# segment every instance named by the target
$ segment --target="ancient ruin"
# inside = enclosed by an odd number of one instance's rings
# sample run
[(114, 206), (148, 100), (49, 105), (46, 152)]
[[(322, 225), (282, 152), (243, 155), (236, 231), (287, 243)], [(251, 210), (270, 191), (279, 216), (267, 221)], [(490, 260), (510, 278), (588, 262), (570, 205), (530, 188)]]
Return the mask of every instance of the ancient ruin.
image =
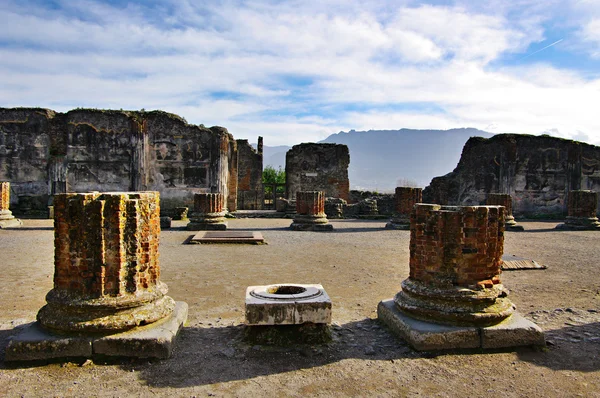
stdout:
[(296, 213), (293, 222), (290, 227), (292, 230), (301, 231), (329, 231), (333, 230), (333, 226), (329, 223), (325, 211), (325, 197), (323, 191), (306, 191), (304, 192), (298, 192), (296, 196)]
[(55, 195), (55, 261), (54, 288), (46, 295), (47, 304), (38, 311), (36, 323), (12, 340), (6, 351), (6, 359), (10, 361), (73, 357), (91, 357), (97, 355), (165, 358), (170, 356), (174, 340), (187, 316), (187, 303), (173, 301), (167, 294), (167, 286), (160, 281), (159, 250), (159, 194), (155, 192), (94, 193)]
[(347, 145), (322, 143), (305, 143), (293, 146), (286, 154), (286, 185), (287, 199), (296, 199), (296, 193), (300, 191), (323, 191), (326, 197), (339, 198), (348, 201), (349, 187), (348, 168), (350, 161), (349, 151)]
[[(161, 207), (166, 216), (172, 216), (169, 212), (177, 207), (192, 206), (194, 193), (223, 193), (226, 207), (232, 211), (237, 208), (238, 192), (238, 144), (225, 128), (189, 124), (180, 116), (160, 111), (132, 111), (77, 109), (64, 113), (38, 108), (0, 108), (0, 180), (11, 181), (14, 194), (12, 206), (14, 214), (45, 215), (54, 194), (71, 192), (108, 191), (134, 191), (155, 190), (161, 193)], [(253, 193), (262, 191), (258, 177), (262, 172), (262, 155), (252, 153), (245, 143), (240, 157), (244, 204)]]
[(247, 288), (245, 301), (246, 333), (246, 338), (259, 343), (269, 343), (306, 342), (315, 343), (328, 341), (330, 337), (329, 326), (331, 322), (331, 300), (321, 284), (276, 284), (264, 286), (251, 286)]
[(248, 140), (237, 140), (238, 161), (237, 170), (237, 177), (238, 181), (237, 190), (237, 209), (242, 210), (259, 210), (264, 208), (264, 193), (262, 180), (263, 162), (263, 138), (258, 136), (258, 146), (256, 150), (249, 144)]
[(518, 231), (522, 231), (524, 230), (523, 226), (517, 224), (514, 217), (512, 213), (512, 198), (510, 194), (491, 193), (487, 195), (486, 204), (489, 205), (503, 206), (505, 209), (505, 230)]
[(195, 231), (204, 230), (227, 230), (227, 225), (225, 217), (226, 213), (224, 205), (224, 196), (219, 193), (199, 193), (194, 195), (194, 209), (189, 217), (190, 221), (187, 226), (187, 229)]
[(21, 221), (13, 216), (9, 208), (10, 206), (10, 182), (0, 182), (0, 229), (3, 228), (18, 227), (22, 225)]
[(504, 208), (499, 206), (454, 207), (426, 204), (416, 204), (411, 214), (410, 267), (410, 277), (402, 282), (402, 289), (393, 300), (382, 301), (378, 307), (378, 317), (418, 350), (464, 348), (493, 348), (540, 344), (545, 343), (541, 329), (515, 312), (515, 307), (507, 297), (508, 292), (501, 283), (500, 278), (504, 238)]
[(406, 230), (410, 229), (410, 218), (414, 205), (422, 202), (422, 188), (402, 187), (396, 187), (395, 192), (395, 210), (390, 220), (386, 225), (386, 229), (393, 229)]
[(574, 190), (569, 192), (568, 201), (568, 215), (564, 223), (556, 226), (557, 229), (576, 230), (600, 230), (600, 223), (597, 216), (598, 207), (597, 206), (599, 193), (587, 190)]
[(518, 216), (523, 215), (531, 217), (551, 216), (561, 216), (567, 212), (567, 194), (573, 190), (589, 190), (600, 191), (600, 147), (575, 141), (546, 136), (500, 134), (487, 139), (479, 137), (471, 137), (465, 145), (459, 162), (454, 171), (442, 177), (435, 177), (423, 192), (423, 198), (426, 203), (437, 203), (447, 205), (478, 205), (484, 203), (488, 194), (499, 192), (510, 194), (513, 200), (513, 213)]

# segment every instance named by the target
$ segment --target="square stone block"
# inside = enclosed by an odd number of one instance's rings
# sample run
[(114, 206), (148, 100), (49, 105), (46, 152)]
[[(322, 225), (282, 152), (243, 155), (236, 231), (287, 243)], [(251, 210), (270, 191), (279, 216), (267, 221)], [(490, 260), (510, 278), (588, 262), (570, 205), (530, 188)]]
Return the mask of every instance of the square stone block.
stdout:
[(477, 348), (490, 349), (523, 346), (538, 346), (545, 345), (545, 340), (543, 332), (539, 327), (516, 312), (504, 321), (494, 326), (482, 327), (468, 327), (443, 325), (417, 320), (399, 311), (392, 298), (378, 303), (378, 318), (390, 328), (392, 332), (405, 340), (414, 348), (419, 351)]
[(250, 325), (296, 325), (305, 323), (326, 324), (331, 324), (331, 311), (332, 305), (331, 300), (320, 284), (278, 284), (263, 286), (251, 286), (247, 288), (246, 293), (245, 305), (246, 323)]
[(96, 356), (103, 356), (149, 358), (157, 358), (164, 359), (170, 357), (176, 337), (187, 318), (188, 306), (186, 302), (177, 302), (173, 314), (167, 318), (151, 324), (135, 328), (129, 331), (106, 336), (71, 336), (54, 334), (41, 327), (38, 322), (33, 323), (19, 334), (11, 339), (6, 349), (5, 362), (18, 361), (45, 360), (60, 358), (92, 358)]

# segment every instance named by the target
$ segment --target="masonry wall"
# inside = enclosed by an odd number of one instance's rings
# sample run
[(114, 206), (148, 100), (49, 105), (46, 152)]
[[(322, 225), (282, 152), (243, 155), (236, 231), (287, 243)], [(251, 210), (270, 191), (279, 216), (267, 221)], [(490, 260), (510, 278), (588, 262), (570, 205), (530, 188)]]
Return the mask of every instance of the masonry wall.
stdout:
[(237, 140), (238, 152), (238, 192), (237, 196), (238, 204), (237, 209), (248, 210), (262, 209), (264, 204), (264, 194), (262, 180), (263, 163), (262, 142), (262, 137), (259, 137), (259, 141), (258, 149), (254, 149), (247, 140)]
[(190, 125), (178, 116), (161, 111), (141, 112), (103, 110), (74, 110), (64, 113), (38, 108), (0, 108), (0, 180), (10, 181), (13, 193), (11, 201), (17, 213), (44, 212), (53, 194), (70, 192), (158, 190), (161, 194), (161, 207), (166, 210), (181, 206), (193, 206), (193, 194), (199, 192), (222, 192), (227, 198), (232, 191), (234, 195), (232, 203), (236, 203), (237, 178), (230, 179), (230, 162), (235, 160), (236, 143), (225, 128)]
[(465, 145), (459, 162), (454, 171), (442, 177), (435, 177), (423, 193), (423, 202), (456, 205), (478, 205), (484, 203), (488, 193), (509, 193), (513, 199), (513, 214), (518, 215), (537, 216), (566, 214), (568, 191), (582, 189), (600, 191), (600, 147), (574, 141), (546, 136), (516, 135), (497, 135), (488, 139), (477, 137), (470, 138)]
[(342, 144), (316, 143), (304, 143), (293, 147), (286, 153), (286, 189), (288, 199), (294, 199), (297, 191), (323, 191), (326, 197), (340, 198), (345, 200), (349, 199), (349, 187), (348, 168), (350, 161), (348, 146)]

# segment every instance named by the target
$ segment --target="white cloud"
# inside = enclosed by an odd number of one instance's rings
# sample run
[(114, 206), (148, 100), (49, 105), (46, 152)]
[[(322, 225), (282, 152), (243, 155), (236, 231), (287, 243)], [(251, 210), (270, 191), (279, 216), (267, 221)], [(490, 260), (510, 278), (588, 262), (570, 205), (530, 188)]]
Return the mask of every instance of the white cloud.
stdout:
[[(588, 137), (600, 143), (600, 123), (593, 115), (600, 100), (599, 77), (542, 63), (523, 67), (502, 67), (501, 59), (508, 54), (524, 54), (529, 45), (545, 40), (543, 25), (552, 15), (553, 9), (532, 0), (513, 2), (459, 2), (454, 6), (421, 5), (414, 2), (327, 0), (266, 1), (209, 3), (171, 0), (160, 3), (129, 3), (121, 8), (90, 0), (79, 3), (62, 1), (63, 10), (42, 10), (31, 3), (21, 6), (8, 2), (0, 6), (0, 69), (0, 106), (42, 106), (63, 110), (79, 106), (133, 109), (162, 109), (180, 114), (191, 122), (224, 125), (238, 138), (254, 139), (263, 134), (267, 145), (288, 144), (321, 139), (340, 130), (413, 128), (496, 127), (496, 132), (539, 133), (553, 130), (566, 137)], [(591, 53), (591, 43), (600, 46), (600, 11), (596, 20), (589, 15), (579, 34)], [(555, 0), (552, 7), (577, 12)]]

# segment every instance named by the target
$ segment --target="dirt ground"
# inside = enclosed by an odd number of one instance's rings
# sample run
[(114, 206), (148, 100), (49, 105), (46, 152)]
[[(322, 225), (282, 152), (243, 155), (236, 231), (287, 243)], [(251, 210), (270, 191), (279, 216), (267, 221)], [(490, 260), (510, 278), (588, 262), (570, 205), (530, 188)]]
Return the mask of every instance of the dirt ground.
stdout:
[[(172, 298), (189, 303), (189, 317), (170, 360), (122, 360), (111, 363), (63, 363), (9, 366), (2, 361), (8, 340), (34, 319), (53, 283), (53, 233), (51, 220), (25, 220), (23, 228), (0, 231), (0, 396), (80, 397), (171, 396), (181, 397), (226, 396), (439, 396), (566, 397), (571, 396), (600, 397), (600, 232), (569, 232), (552, 230), (556, 223), (522, 222), (527, 232), (506, 232), (505, 253), (531, 258), (548, 266), (548, 270), (506, 271), (501, 277), (519, 311), (544, 329), (549, 346), (541, 349), (523, 348), (490, 352), (417, 352), (389, 333), (376, 319), (377, 302), (391, 297), (399, 290), (401, 281), (408, 276), (409, 231), (384, 230), (385, 221), (333, 220), (334, 233), (296, 232), (288, 230), (290, 219), (242, 219), (229, 221), (229, 229), (261, 231), (269, 245), (183, 245), (190, 234), (181, 222), (174, 222), (175, 228), (161, 232), (160, 255), (163, 281), (168, 284)], [(333, 343), (321, 346), (268, 347), (247, 345), (242, 341), (244, 300), (246, 286), (281, 283), (322, 283), (333, 302)]]

